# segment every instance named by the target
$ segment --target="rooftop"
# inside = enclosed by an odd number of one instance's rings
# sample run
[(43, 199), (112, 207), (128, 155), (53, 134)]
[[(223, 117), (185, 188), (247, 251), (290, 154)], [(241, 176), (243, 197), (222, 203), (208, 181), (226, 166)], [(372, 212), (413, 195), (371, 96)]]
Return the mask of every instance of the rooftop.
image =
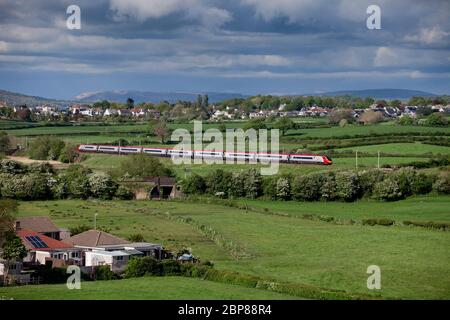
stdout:
[(75, 246), (89, 247), (93, 247), (113, 245), (120, 245), (129, 244), (130, 242), (126, 240), (110, 234), (102, 231), (94, 230), (91, 230), (78, 234), (66, 239), (65, 241), (74, 245)]
[(20, 223), (20, 228), (25, 229), (32, 230), (39, 233), (58, 232), (60, 231), (58, 227), (52, 222), (50, 218), (43, 216), (36, 216), (32, 217), (20, 217), (15, 221)]

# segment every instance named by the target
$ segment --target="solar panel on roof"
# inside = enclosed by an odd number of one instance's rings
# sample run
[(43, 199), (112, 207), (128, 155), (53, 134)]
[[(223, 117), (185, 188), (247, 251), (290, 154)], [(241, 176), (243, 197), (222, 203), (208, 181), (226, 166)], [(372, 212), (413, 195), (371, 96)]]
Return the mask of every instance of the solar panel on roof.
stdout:
[(49, 246), (38, 236), (27, 236), (26, 239), (34, 246), (32, 247), (39, 248), (46, 248)]

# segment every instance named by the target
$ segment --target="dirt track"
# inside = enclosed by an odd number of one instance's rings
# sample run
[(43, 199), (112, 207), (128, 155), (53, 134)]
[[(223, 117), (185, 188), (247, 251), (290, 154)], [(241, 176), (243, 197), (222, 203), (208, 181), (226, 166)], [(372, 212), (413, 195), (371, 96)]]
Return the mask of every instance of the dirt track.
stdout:
[(36, 160), (30, 159), (26, 157), (14, 156), (8, 156), (7, 158), (11, 160), (17, 161), (27, 165), (35, 163), (48, 163), (54, 167), (56, 169), (64, 169), (68, 167), (69, 165), (58, 161), (50, 160)]

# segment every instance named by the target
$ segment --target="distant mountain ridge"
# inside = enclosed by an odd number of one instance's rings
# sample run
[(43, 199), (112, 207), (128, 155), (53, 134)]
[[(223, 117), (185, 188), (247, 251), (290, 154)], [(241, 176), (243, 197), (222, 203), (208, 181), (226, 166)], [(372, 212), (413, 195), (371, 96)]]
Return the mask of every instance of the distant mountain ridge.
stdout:
[(328, 92), (312, 94), (308, 94), (306, 95), (321, 96), (341, 96), (348, 95), (362, 98), (371, 97), (375, 99), (398, 99), (403, 100), (408, 99), (415, 96), (429, 97), (438, 96), (432, 93), (416, 90), (400, 89), (368, 89), (366, 90), (348, 90)]
[(4, 102), (7, 106), (13, 106), (26, 105), (30, 107), (45, 104), (49, 104), (61, 106), (67, 105), (71, 103), (70, 101), (61, 100), (45, 98), (37, 96), (31, 96), (19, 93), (12, 92), (4, 90), (0, 90), (0, 102)]
[(112, 90), (114, 91), (91, 92), (83, 93), (73, 98), (76, 102), (89, 103), (105, 100), (124, 103), (128, 98), (132, 98), (136, 103), (149, 102), (157, 103), (163, 101), (167, 101), (170, 103), (175, 103), (178, 101), (189, 101), (193, 102), (196, 101), (199, 94), (203, 95), (207, 94), (211, 103), (214, 103), (233, 98), (243, 98), (247, 97), (238, 93), (201, 92), (200, 93), (188, 92), (156, 92), (144, 91), (122, 90)]

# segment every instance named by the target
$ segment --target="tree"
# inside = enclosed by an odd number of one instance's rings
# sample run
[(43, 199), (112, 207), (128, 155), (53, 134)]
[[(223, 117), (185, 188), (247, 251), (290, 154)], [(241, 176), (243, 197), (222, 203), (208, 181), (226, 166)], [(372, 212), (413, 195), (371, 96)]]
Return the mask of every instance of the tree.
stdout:
[(398, 124), (403, 125), (401, 126), (413, 125), (417, 122), (416, 121), (413, 117), (409, 116), (403, 116), (398, 120)]
[(274, 126), (275, 128), (280, 130), (283, 137), (285, 135), (286, 131), (287, 131), (294, 128), (295, 126), (295, 124), (293, 120), (289, 118), (285, 117), (281, 118), (276, 122)]
[(403, 195), (398, 184), (395, 180), (391, 178), (388, 178), (384, 180), (375, 184), (373, 191), (373, 196), (375, 199), (389, 201), (395, 201), (403, 198)]
[(252, 119), (245, 123), (243, 130), (244, 129), (245, 130), (253, 129), (257, 131), (261, 129), (267, 129), (267, 127), (264, 119)]
[(370, 110), (365, 112), (360, 116), (360, 122), (364, 123), (366, 125), (371, 124), (375, 124), (383, 120), (383, 116), (382, 113)]
[(337, 174), (335, 179), (336, 183), (336, 188), (337, 196), (345, 201), (354, 201), (359, 195), (360, 191), (360, 187), (359, 178), (357, 174), (350, 172), (343, 172)]
[(202, 194), (204, 193), (206, 189), (206, 185), (205, 180), (202, 176), (196, 174), (192, 174), (187, 177), (187, 178), (183, 180), (181, 184), (182, 190), (185, 194)]
[(40, 160), (57, 160), (60, 156), (62, 152), (65, 147), (65, 144), (61, 139), (50, 136), (40, 136), (31, 144), (28, 153), (31, 159)]
[(151, 157), (145, 154), (137, 154), (135, 155), (131, 155), (127, 157), (121, 162), (120, 167), (120, 172), (121, 176), (129, 176), (135, 178), (141, 178), (161, 176), (173, 176), (173, 172), (162, 164), (159, 159)]
[(7, 238), (9, 234), (13, 232), (13, 228), (14, 218), (13, 214), (17, 211), (18, 203), (14, 201), (10, 200), (0, 200), (0, 247), (2, 247)]
[(31, 121), (31, 112), (27, 106), (21, 106), (17, 112), (16, 113), (18, 118), (24, 121)]
[(4, 279), (8, 279), (8, 276), (11, 264), (21, 260), (27, 256), (27, 250), (23, 244), (20, 238), (13, 233), (9, 233), (7, 237), (5, 242), (3, 243), (2, 250), (2, 258), (8, 261), (5, 265), (4, 275)]
[(426, 120), (426, 124), (430, 126), (447, 126), (449, 122), (447, 118), (443, 114), (439, 113), (432, 113), (432, 114), (428, 116)]
[(7, 133), (3, 131), (0, 131), (0, 154), (5, 153), (10, 150), (11, 144), (11, 140)]
[(134, 100), (132, 98), (128, 98), (126, 103), (127, 109), (131, 109), (134, 108)]
[(281, 177), (277, 180), (276, 187), (276, 195), (277, 199), (286, 200), (290, 200), (291, 198), (291, 188), (289, 179), (285, 177)]
[(343, 120), (347, 120), (347, 122), (349, 122), (353, 121), (353, 111), (350, 109), (338, 109), (332, 111), (329, 116), (329, 122), (332, 124), (337, 124), (341, 122)]
[(170, 130), (166, 123), (167, 122), (161, 121), (153, 127), (153, 133), (160, 139), (162, 144), (164, 144), (169, 136), (170, 136)]
[(396, 99), (394, 100), (393, 100), (389, 102), (389, 106), (398, 108), (402, 103), (400, 100)]
[(109, 200), (112, 199), (116, 192), (118, 187), (117, 183), (113, 181), (110, 175), (100, 172), (98, 173), (94, 173), (89, 176), (89, 183), (92, 195), (95, 197), (105, 200)]

